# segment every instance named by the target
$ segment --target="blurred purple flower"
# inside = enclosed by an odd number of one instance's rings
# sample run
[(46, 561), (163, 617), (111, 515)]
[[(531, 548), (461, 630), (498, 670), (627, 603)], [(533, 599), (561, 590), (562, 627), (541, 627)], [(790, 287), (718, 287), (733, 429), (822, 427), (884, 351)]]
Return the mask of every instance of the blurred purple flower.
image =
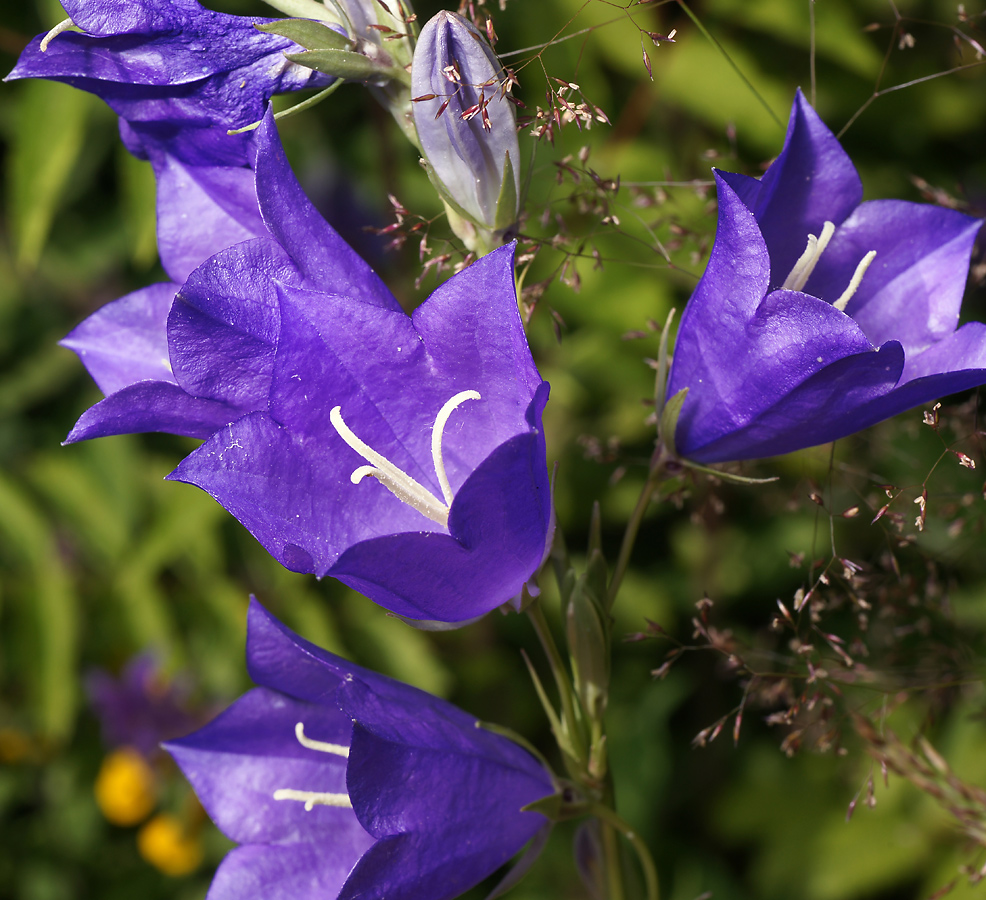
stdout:
[(505, 88), (505, 71), (484, 36), (465, 18), (449, 11), (441, 11), (423, 27), (415, 48), (411, 72), (414, 120), (423, 154), (449, 200), (475, 223), (491, 230), (502, 230), (514, 224), (517, 218), (519, 189), (519, 151), (514, 111)]
[(101, 669), (92, 670), (85, 678), (85, 690), (93, 710), (100, 722), (104, 742), (111, 747), (129, 746), (150, 758), (157, 752), (162, 741), (184, 735), (193, 729), (200, 721), (187, 709), (186, 692), (180, 684), (170, 683), (164, 679), (154, 658), (145, 654), (130, 659), (117, 679)]
[(704, 463), (769, 456), (835, 440), (937, 397), (986, 383), (986, 325), (973, 321), (956, 330), (972, 247), (982, 221), (941, 207), (889, 200), (860, 203), (863, 188), (850, 159), (799, 91), (795, 100), (783, 150), (761, 179), (717, 171), (719, 224), (709, 264), (687, 306), (680, 325), (667, 395), (688, 389), (674, 436), (679, 455)]
[(548, 824), (543, 816), (520, 808), (554, 792), (551, 776), (531, 755), (510, 741), (478, 726), (475, 719), (444, 701), (340, 659), (295, 636), (253, 600), (248, 621), (247, 657), (250, 674), (259, 685), (203, 729), (167, 746), (220, 830), (241, 846), (230, 853), (218, 869), (209, 894), (210, 900), (329, 900), (351, 898), (401, 900), (442, 900), (455, 897), (493, 873)]
[(44, 78), (63, 82), (100, 96), (121, 118), (121, 135), (130, 151), (144, 159), (155, 148), (191, 165), (243, 165), (249, 161), (250, 134), (230, 135), (226, 132), (261, 120), (271, 95), (330, 84), (331, 79), (288, 61), (283, 53), (302, 49), (286, 38), (260, 32), (253, 25), (272, 20), (229, 15), (205, 9), (195, 0), (64, 0), (63, 6), (70, 19), (84, 32), (66, 31), (51, 36), (39, 35), (28, 45), (7, 79)]
[[(66, 339), (109, 396), (82, 415), (67, 441), (137, 431), (163, 431), (208, 439), (169, 476), (199, 486), (220, 500), (286, 568), (338, 578), (399, 615), (422, 620), (461, 623), (512, 599), (541, 564), (550, 534), (550, 494), (540, 416), (549, 390), (534, 366), (517, 308), (511, 247), (503, 248), (450, 279), (409, 318), (381, 282), (313, 209), (289, 170), (269, 115), (257, 134), (256, 186), (265, 236), (234, 245), (213, 256), (191, 273), (172, 306), (165, 287), (148, 288), (137, 305), (125, 298), (90, 317)], [(376, 482), (357, 484), (368, 473)]]

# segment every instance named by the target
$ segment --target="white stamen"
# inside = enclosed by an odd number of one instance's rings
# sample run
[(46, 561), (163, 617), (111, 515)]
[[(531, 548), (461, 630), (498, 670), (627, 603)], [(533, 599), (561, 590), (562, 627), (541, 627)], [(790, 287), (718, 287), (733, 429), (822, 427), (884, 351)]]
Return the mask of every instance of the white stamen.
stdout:
[(360, 467), (351, 474), (352, 484), (359, 484), (363, 477), (370, 475), (376, 478), (402, 501), (443, 526), (447, 525), (448, 508), (429, 491), (392, 463), (360, 440), (348, 427), (342, 419), (340, 406), (336, 406), (330, 412), (330, 421), (344, 441), (373, 465)]
[(832, 222), (825, 221), (819, 237), (809, 234), (806, 249), (796, 263), (782, 285), (782, 289), (800, 291), (808, 281), (818, 261), (834, 234), (836, 228)]
[(273, 799), (278, 801), (289, 800), (304, 802), (306, 811), (311, 811), (315, 805), (322, 805), (339, 808), (352, 808), (351, 800), (347, 794), (305, 791), (290, 789), (278, 789), (273, 794)]
[(349, 748), (343, 745), (319, 741), (306, 737), (304, 733), (304, 726), (302, 722), (298, 722), (295, 727), (295, 734), (298, 741), (305, 748), (321, 752), (329, 753), (343, 757), (348, 759), (349, 753)]
[(46, 52), (49, 44), (57, 35), (73, 27), (75, 24), (71, 18), (66, 18), (51, 29), (42, 39), (39, 46), (40, 52)]
[(359, 484), (365, 476), (375, 477), (399, 499), (438, 524), (447, 527), (449, 509), (453, 500), (453, 495), (446, 471), (442, 453), (442, 441), (446, 424), (453, 411), (468, 399), (481, 399), (481, 395), (472, 389), (458, 393), (443, 405), (436, 418), (432, 433), (431, 450), (437, 478), (441, 487), (444, 501), (440, 500), (427, 489), (356, 436), (342, 418), (340, 405), (330, 410), (330, 422), (345, 442), (368, 461), (371, 465), (360, 466), (351, 473), (352, 484)]
[(443, 459), (441, 445), (445, 426), (452, 412), (460, 405), (467, 400), (474, 399), (481, 399), (481, 395), (475, 390), (466, 390), (456, 394), (441, 408), (436, 419), (432, 434), (432, 454), (437, 476), (441, 486), (446, 505), (450, 507), (453, 500), (453, 494), (447, 477)]
[(833, 303), (834, 308), (844, 312), (849, 301), (857, 290), (867, 270), (877, 255), (875, 250), (870, 250), (862, 259), (858, 265), (852, 277), (848, 286), (841, 296)]

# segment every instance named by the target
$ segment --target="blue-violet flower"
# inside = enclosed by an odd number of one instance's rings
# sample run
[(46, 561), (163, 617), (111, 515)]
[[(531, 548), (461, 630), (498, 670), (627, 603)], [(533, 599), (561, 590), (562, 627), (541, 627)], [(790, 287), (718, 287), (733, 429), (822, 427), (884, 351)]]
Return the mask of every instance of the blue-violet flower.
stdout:
[(460, 895), (502, 865), (549, 823), (542, 815), (521, 808), (554, 792), (551, 776), (529, 753), (505, 738), (480, 727), (474, 718), (440, 699), (352, 664), (297, 637), (253, 601), (249, 612), (247, 654), (249, 673), (261, 687), (251, 690), (204, 729), (166, 745), (221, 831), (240, 844), (218, 868), (208, 900), (384, 900), (444, 900)]
[(265, 235), (228, 247), (192, 271), (170, 308), (165, 286), (152, 304), (117, 301), (79, 326), (65, 342), (80, 355), (108, 397), (81, 416), (68, 441), (136, 431), (163, 431), (208, 439), (168, 477), (197, 485), (216, 497), (286, 568), (338, 578), (399, 615), (421, 620), (462, 623), (512, 599), (541, 564), (550, 535), (550, 498), (541, 415), (548, 391), (533, 362), (517, 308), (512, 246), (504, 247), (448, 280), (409, 317), (375, 275), (314, 210), (293, 177), (269, 114), (257, 133), (256, 194)]
[(674, 436), (677, 454), (704, 463), (769, 456), (835, 440), (934, 398), (986, 383), (986, 325), (973, 321), (956, 330), (972, 247), (982, 221), (945, 208), (894, 200), (861, 201), (862, 187), (854, 166), (833, 135), (798, 91), (783, 150), (761, 179), (717, 171), (719, 225), (708, 266), (683, 313), (669, 379), (668, 396), (688, 389)]
[(519, 150), (513, 106), (507, 95), (506, 72), (484, 36), (465, 18), (449, 11), (441, 11), (424, 25), (415, 48), (411, 72), (414, 120), (422, 152), (447, 199), (475, 223), (491, 231), (508, 229), (517, 219), (519, 188)]
[(24, 51), (7, 79), (42, 78), (60, 81), (100, 96), (121, 118), (121, 136), (130, 151), (144, 159), (151, 148), (161, 149), (191, 165), (232, 165), (248, 163), (250, 139), (248, 134), (230, 135), (226, 133), (260, 120), (272, 94), (328, 85), (332, 79), (286, 60), (284, 53), (302, 49), (288, 39), (258, 31), (253, 25), (272, 20), (225, 14), (205, 9), (195, 0), (64, 0), (63, 6), (70, 19), (82, 32), (58, 29), (35, 38)]

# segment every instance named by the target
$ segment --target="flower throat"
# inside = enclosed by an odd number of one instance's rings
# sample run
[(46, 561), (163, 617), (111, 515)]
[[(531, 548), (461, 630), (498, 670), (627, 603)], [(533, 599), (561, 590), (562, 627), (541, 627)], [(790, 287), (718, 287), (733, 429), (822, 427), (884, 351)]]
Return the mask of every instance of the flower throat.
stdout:
[[(835, 232), (835, 225), (830, 221), (825, 221), (819, 236), (809, 234), (806, 248), (781, 286), (785, 290), (801, 291), (811, 276), (817, 263)], [(843, 313), (849, 301), (858, 289), (864, 275), (876, 256), (876, 250), (870, 250), (863, 257), (858, 264), (845, 291), (831, 305)]]

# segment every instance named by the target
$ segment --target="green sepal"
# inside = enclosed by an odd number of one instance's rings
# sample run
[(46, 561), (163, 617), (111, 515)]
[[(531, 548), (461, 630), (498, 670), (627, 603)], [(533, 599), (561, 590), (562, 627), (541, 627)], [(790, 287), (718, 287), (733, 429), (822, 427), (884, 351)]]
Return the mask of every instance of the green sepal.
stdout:
[(566, 626), (568, 643), (573, 672), (573, 682), (582, 708), (591, 723), (600, 723), (607, 705), (610, 676), (610, 639), (609, 616), (603, 609), (599, 594), (590, 583), (590, 578), (594, 581), (601, 581), (605, 592), (605, 564), (599, 551), (595, 551), (590, 558), (590, 568), (596, 570), (592, 575), (587, 571), (576, 583), (566, 610)]
[(516, 224), (518, 209), (518, 196), (512, 161), (508, 150), (505, 154), (501, 185), (497, 201), (494, 220), (494, 232), (505, 232)]
[(670, 311), (660, 338), (657, 371), (655, 382), (655, 408), (660, 416), (665, 406), (667, 377), (670, 363), (668, 347), (671, 324), (676, 313), (676, 309), (672, 308)]
[(677, 457), (675, 442), (675, 433), (679, 417), (689, 389), (685, 387), (668, 399), (660, 413), (658, 423), (658, 436), (661, 443), (670, 455)]
[(389, 76), (389, 70), (383, 69), (367, 57), (347, 50), (331, 49), (322, 49), (284, 55), (288, 60), (331, 76), (351, 81), (364, 81)]
[(521, 811), (538, 812), (553, 822), (560, 822), (580, 817), (586, 814), (588, 805), (574, 786), (567, 786), (557, 793), (544, 797), (521, 808)]
[(291, 40), (310, 51), (319, 50), (351, 50), (355, 44), (345, 36), (321, 23), (306, 19), (286, 19), (264, 24), (254, 25), (260, 31), (285, 37)]

